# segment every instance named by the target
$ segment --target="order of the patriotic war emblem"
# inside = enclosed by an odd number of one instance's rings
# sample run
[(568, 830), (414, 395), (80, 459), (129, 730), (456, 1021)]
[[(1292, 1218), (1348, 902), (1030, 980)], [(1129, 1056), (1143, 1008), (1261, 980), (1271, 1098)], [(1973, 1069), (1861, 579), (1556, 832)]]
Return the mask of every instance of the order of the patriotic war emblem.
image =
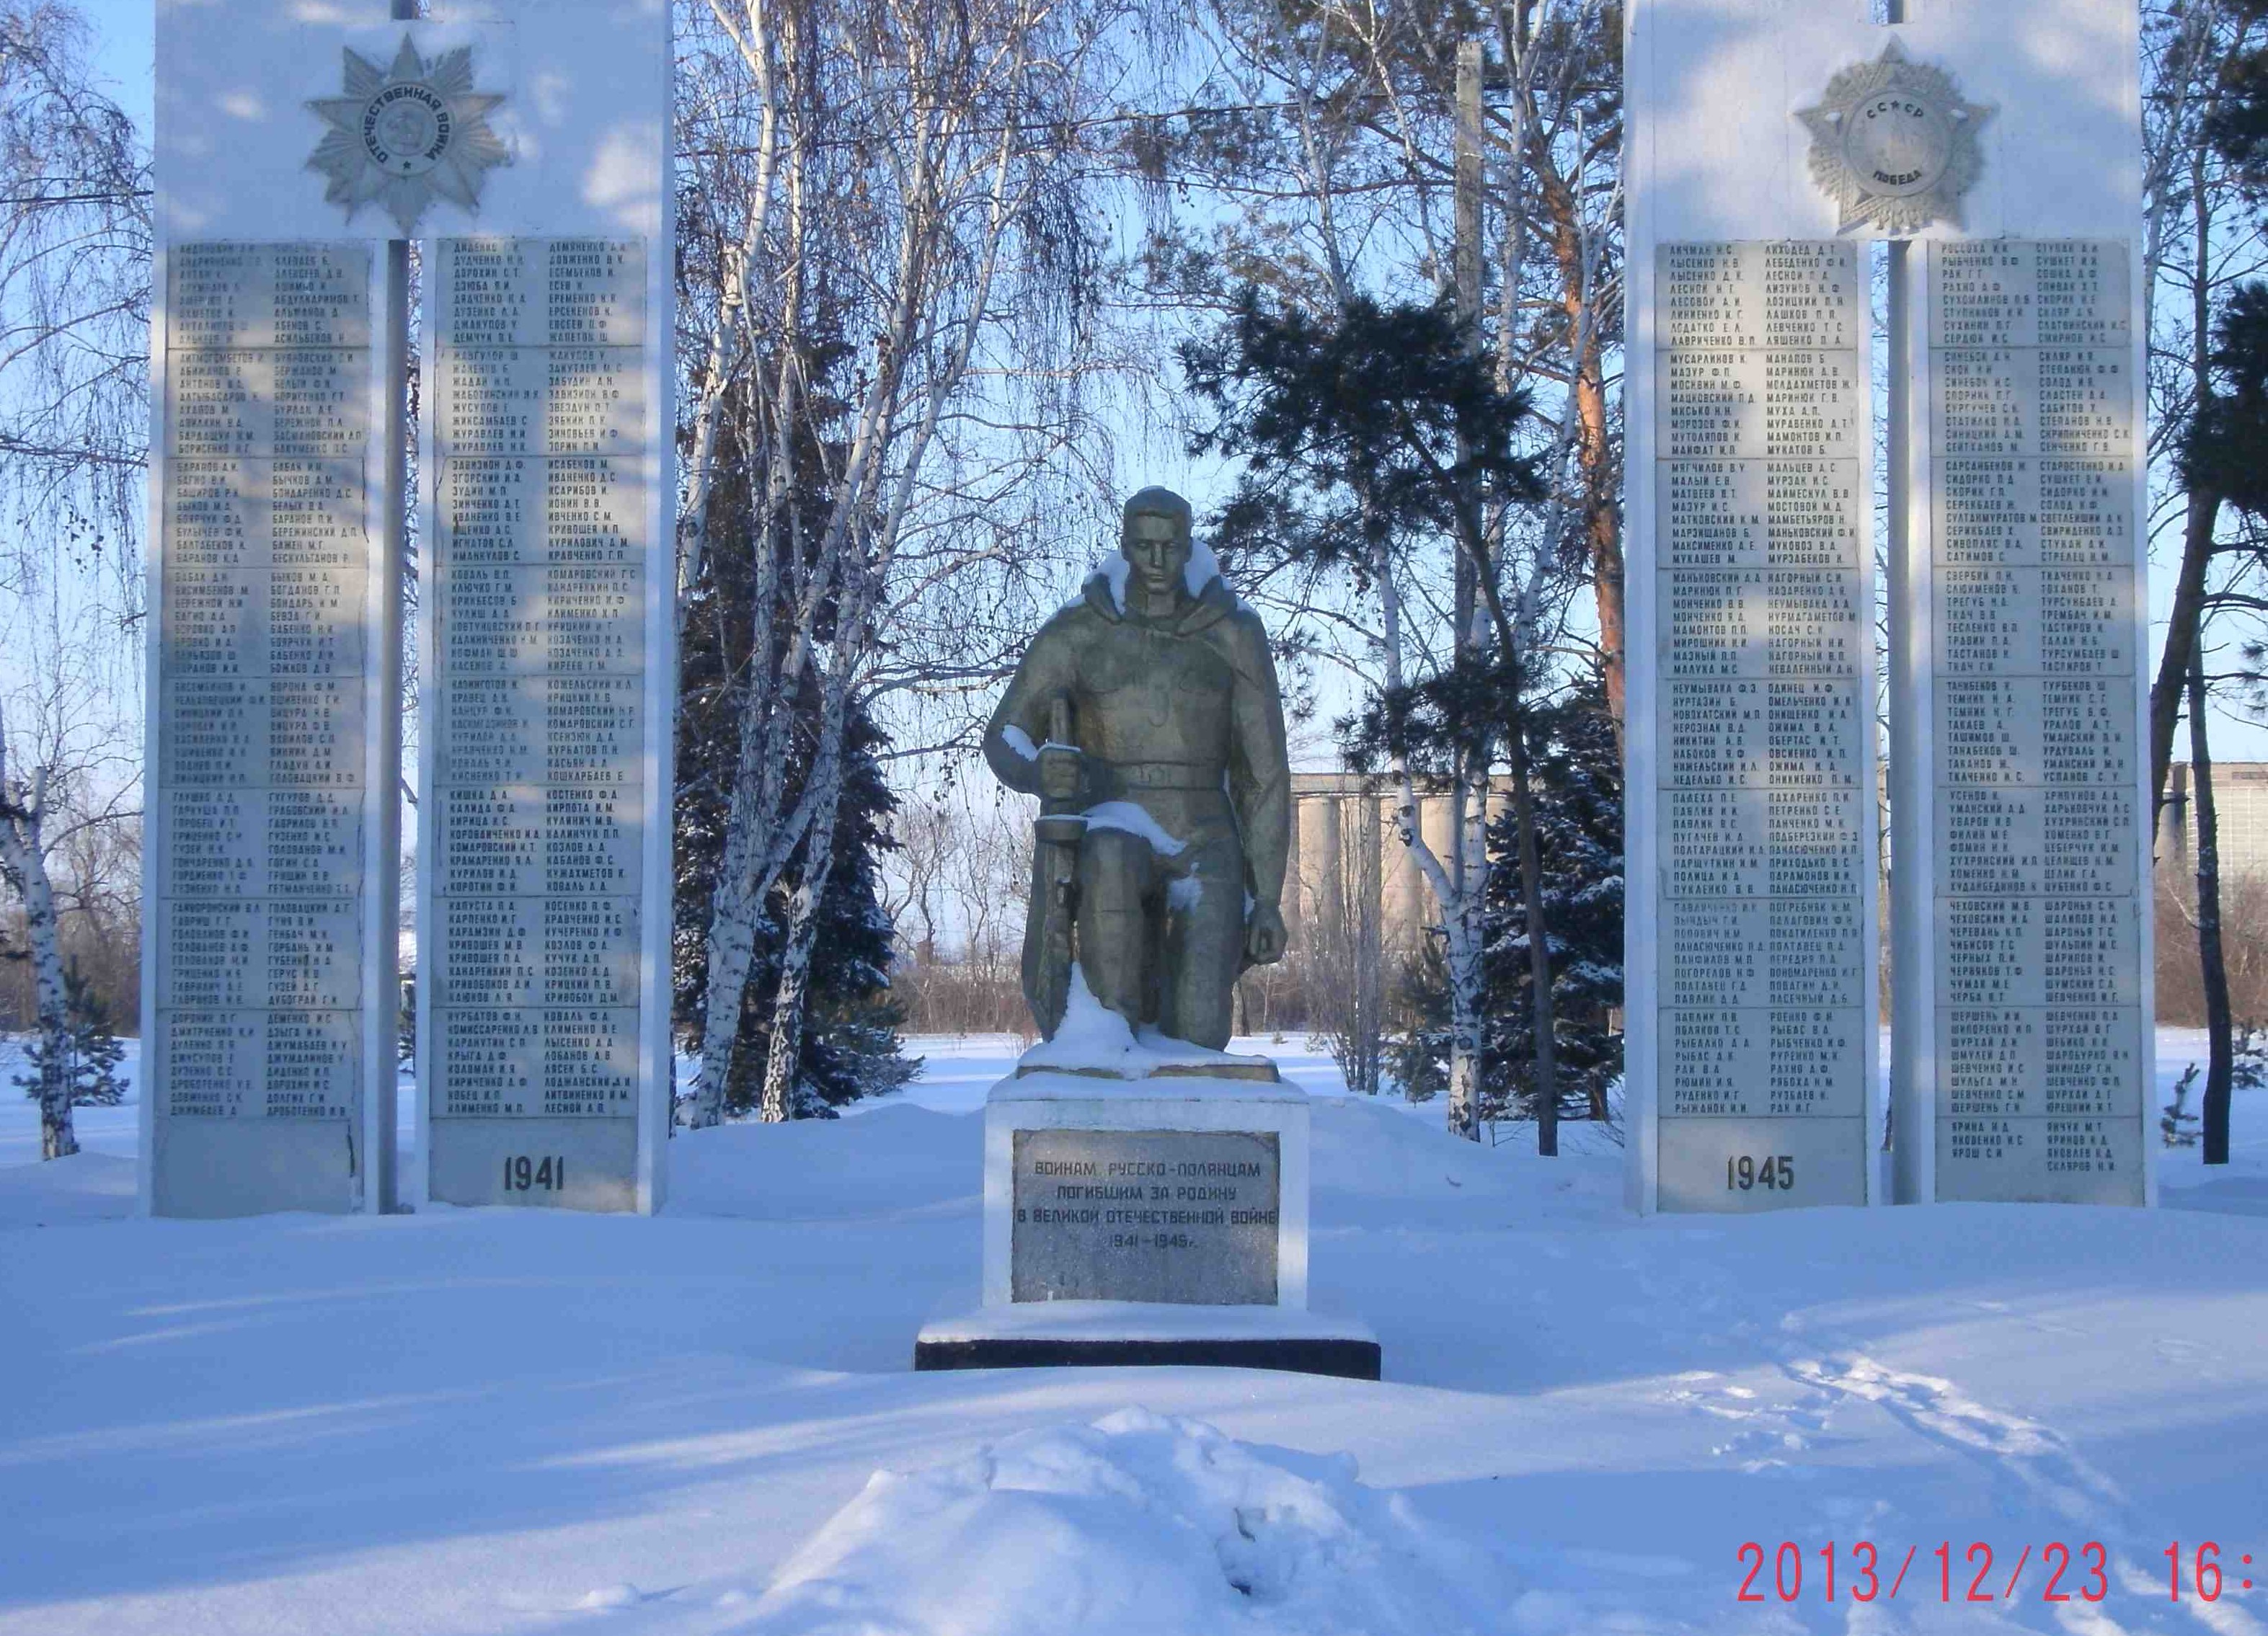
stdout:
[(350, 220), (366, 203), (379, 202), (407, 236), (435, 196), (476, 211), (485, 172), (510, 162), (510, 152), (486, 121), (503, 96), (475, 92), (470, 48), (457, 48), (424, 59), (406, 34), (391, 65), (382, 67), (350, 48), (344, 49), (343, 96), (312, 99), (306, 105), (329, 126), (307, 165), (328, 178), (326, 200), (344, 208)]
[(1894, 37), (1878, 60), (1848, 67), (1832, 77), (1818, 106), (1797, 113), (1812, 136), (1808, 165), (1814, 180), (1838, 203), (1838, 233), (1869, 225), (1884, 236), (1906, 236), (1940, 220), (1961, 226), (1961, 200), (1984, 168), (1977, 130), (1994, 110), (1965, 100), (1952, 78), (1939, 68), (1910, 61)]

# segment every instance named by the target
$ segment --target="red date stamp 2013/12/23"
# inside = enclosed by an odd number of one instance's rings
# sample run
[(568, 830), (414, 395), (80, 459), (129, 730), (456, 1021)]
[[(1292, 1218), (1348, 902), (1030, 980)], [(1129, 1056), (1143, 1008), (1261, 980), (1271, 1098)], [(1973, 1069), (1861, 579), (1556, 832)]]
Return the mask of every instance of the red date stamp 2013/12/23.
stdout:
[[(1799, 1602), (1808, 1594), (1828, 1602), (1894, 1600), (1903, 1594), (1948, 1603), (1990, 1603), (2034, 1596), (2049, 1603), (2106, 1601), (2114, 1585), (2110, 1552), (2100, 1541), (2023, 1545), (2006, 1570), (1998, 1566), (2011, 1559), (1985, 1542), (1942, 1542), (1923, 1557), (1919, 1545), (1910, 1545), (1894, 1562), (1872, 1541), (1845, 1544), (1831, 1541), (1808, 1548), (1786, 1540), (1770, 1549), (1756, 1541), (1742, 1543), (1736, 1554), (1743, 1573), (1734, 1596), (1738, 1603)], [(2164, 1550), (2168, 1600), (2215, 1602), (2228, 1589), (2251, 1591), (2252, 1553), (2238, 1552), (2225, 1569), (2223, 1547), (2213, 1540), (2190, 1546), (2173, 1542)], [(1922, 1573), (1909, 1584), (1919, 1555)]]

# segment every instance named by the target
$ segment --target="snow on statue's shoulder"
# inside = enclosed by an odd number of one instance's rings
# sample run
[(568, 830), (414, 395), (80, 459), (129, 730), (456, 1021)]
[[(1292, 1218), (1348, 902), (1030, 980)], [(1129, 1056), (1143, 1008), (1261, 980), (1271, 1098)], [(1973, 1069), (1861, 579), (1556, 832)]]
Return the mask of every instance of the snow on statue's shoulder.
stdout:
[(1127, 606), (1126, 590), (1131, 570), (1130, 564), (1122, 553), (1113, 552), (1105, 557), (1090, 576), (1090, 579), (1098, 575), (1104, 579), (1108, 588), (1113, 605), (1122, 616)]
[(1138, 1081), (1182, 1077), (1277, 1082), (1279, 1076), (1269, 1058), (1213, 1050), (1168, 1037), (1148, 1026), (1137, 1031), (1094, 996), (1077, 962), (1071, 965), (1065, 1014), (1053, 1038), (1035, 1045), (1018, 1060), (1015, 1078), (1064, 1074), (1086, 1079)]
[[(1190, 598), (1202, 598), (1209, 583), (1223, 578), (1218, 559), (1211, 547), (1201, 539), (1192, 539), (1189, 558), (1183, 569), (1184, 584)], [(1130, 563), (1121, 551), (1113, 551), (1105, 555), (1088, 576), (1089, 581), (1101, 576), (1108, 584), (1113, 605), (1122, 616), (1127, 608), (1126, 591), (1131, 571)]]
[(1202, 597), (1208, 583), (1221, 577), (1219, 561), (1211, 547), (1203, 539), (1192, 539), (1190, 556), (1184, 568), (1184, 583), (1189, 594), (1194, 598)]

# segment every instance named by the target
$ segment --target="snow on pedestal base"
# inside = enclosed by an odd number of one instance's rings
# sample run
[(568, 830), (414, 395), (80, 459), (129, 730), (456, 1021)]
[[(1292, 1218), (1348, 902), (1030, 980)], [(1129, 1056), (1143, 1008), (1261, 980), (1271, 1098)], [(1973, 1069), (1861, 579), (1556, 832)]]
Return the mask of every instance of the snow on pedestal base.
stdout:
[[(984, 1307), (976, 1314), (924, 1328), (916, 1347), (917, 1369), (1074, 1364), (1220, 1364), (1378, 1378), (1380, 1347), (1364, 1326), (1311, 1318), (1307, 1310), (1310, 1131), (1307, 1094), (1278, 1081), (1270, 1062), (1136, 1037), (1122, 1020), (1101, 1009), (1075, 981), (1064, 1029), (991, 1089), (985, 1111)], [(1241, 1070), (1230, 1077), (1213, 1077), (1213, 1058)]]
[(1136, 1029), (1094, 998), (1077, 962), (1071, 964), (1064, 1016), (1053, 1037), (1031, 1046), (1019, 1060), (1014, 1074), (1019, 1077), (1050, 1073), (1104, 1079), (1134, 1080), (1165, 1077), (1235, 1079), (1275, 1082), (1279, 1077), (1271, 1060), (1263, 1056), (1237, 1054), (1198, 1045), (1165, 1035), (1154, 1027)]

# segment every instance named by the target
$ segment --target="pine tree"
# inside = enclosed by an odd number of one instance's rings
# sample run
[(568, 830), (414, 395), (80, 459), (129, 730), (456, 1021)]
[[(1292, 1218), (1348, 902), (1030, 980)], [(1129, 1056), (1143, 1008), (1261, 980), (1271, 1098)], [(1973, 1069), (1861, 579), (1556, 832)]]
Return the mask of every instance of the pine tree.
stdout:
[(2187, 1065), (2174, 1088), (2174, 1101), (2162, 1107), (2160, 1124), (2164, 1146), (2176, 1148), (2197, 1146), (2198, 1140), (2198, 1116), (2188, 1110), (2189, 1097), (2199, 1075), (2198, 1064), (2193, 1061)]
[[(1567, 700), (1534, 712), (1531, 743), (1536, 772), (1535, 823), (1543, 877), (1562, 1116), (1608, 1119), (1608, 1090), (1623, 1071), (1623, 1036), (1609, 1028), (1610, 1012), (1623, 1003), (1624, 869), (1622, 763), (1601, 684), (1595, 677)], [(1508, 864), (1516, 839), (1508, 813), (1491, 823), (1490, 847), (1506, 865), (1492, 873), (1488, 909), (1488, 1030), (1484, 1075), (1484, 1111), (1491, 1118), (1535, 1116), (1527, 924), (1517, 869)]]
[[(64, 1077), (70, 1087), (72, 1106), (116, 1106), (124, 1101), (125, 1085), (120, 1069), (125, 1046), (112, 1031), (107, 1010), (74, 959), (64, 972), (68, 1029), (62, 1038)], [(26, 1049), (26, 1071), (14, 1076), (14, 1082), (31, 1099), (38, 1098), (47, 1062), (47, 1037), (35, 1034)]]
[(2235, 1029), (2232, 1054), (2232, 1082), (2235, 1089), (2250, 1090), (2268, 1086), (2268, 1030), (2256, 1024), (2247, 1023)]
[[(1532, 613), (1563, 567), (1555, 550), (1538, 552), (1509, 519), (1546, 497), (1529, 441), (1528, 394), (1503, 388), (1453, 299), (1384, 304), (1351, 293), (1328, 316), (1272, 302), (1247, 288), (1218, 332), (1180, 348), (1185, 378), (1212, 422), (1192, 439), (1191, 451), (1242, 457), (1246, 472), (1214, 522), (1214, 547), (1247, 573), (1344, 574), (1359, 595), (1378, 594), (1383, 620), (1398, 629), (1403, 611), (1426, 600), (1420, 560), (1449, 547), (1453, 586), (1435, 586), (1447, 603), (1472, 597), (1448, 652), (1419, 668), (1398, 639), (1382, 648), (1383, 672), (1341, 730), (1342, 748), (1354, 770), (1392, 777), (1410, 810), (1417, 779), (1444, 777), (1473, 791), (1476, 821), (1490, 767), (1506, 767), (1516, 845), (1506, 860), (1532, 918), (1549, 923), (1534, 818), (1533, 715), (1552, 662)], [(1451, 1133), (1477, 1141), (1479, 1060), (1485, 1054), (1486, 837), (1469, 829), (1445, 861), (1405, 818), (1403, 840), (1440, 906), (1453, 1016), (1448, 1121)], [(1545, 1084), (1557, 1082), (1548, 936), (1528, 950), (1538, 969), (1525, 993), (1543, 1015), (1535, 1072)], [(1556, 1119), (1539, 1122), (1538, 1152), (1556, 1154)]]
[[(1620, 757), (1596, 679), (1572, 699), (1536, 711), (1530, 751), (1536, 774), (1535, 821), (1544, 877), (1563, 1116), (1604, 1119), (1609, 1089), (1622, 1072), (1622, 1037), (1609, 1027), (1610, 1011), (1622, 1004), (1624, 900)], [(1518, 875), (1508, 858), (1516, 840), (1508, 812), (1490, 824), (1490, 849), (1501, 866), (1491, 873), (1488, 902), (1483, 1116), (1490, 1119), (1535, 1116), (1525, 921)], [(1403, 965), (1398, 989), (1406, 1020), (1388, 1050), (1393, 1073), (1410, 1100), (1423, 1100), (1446, 1085), (1449, 1045), (1447, 975), (1437, 934)]]
[(1396, 983), (1397, 999), (1405, 1016), (1404, 1027), (1387, 1046), (1388, 1070), (1408, 1102), (1428, 1102), (1448, 1089), (1447, 1066), (1452, 1044), (1450, 979), (1441, 937), (1430, 927), (1420, 947), (1403, 959)]

